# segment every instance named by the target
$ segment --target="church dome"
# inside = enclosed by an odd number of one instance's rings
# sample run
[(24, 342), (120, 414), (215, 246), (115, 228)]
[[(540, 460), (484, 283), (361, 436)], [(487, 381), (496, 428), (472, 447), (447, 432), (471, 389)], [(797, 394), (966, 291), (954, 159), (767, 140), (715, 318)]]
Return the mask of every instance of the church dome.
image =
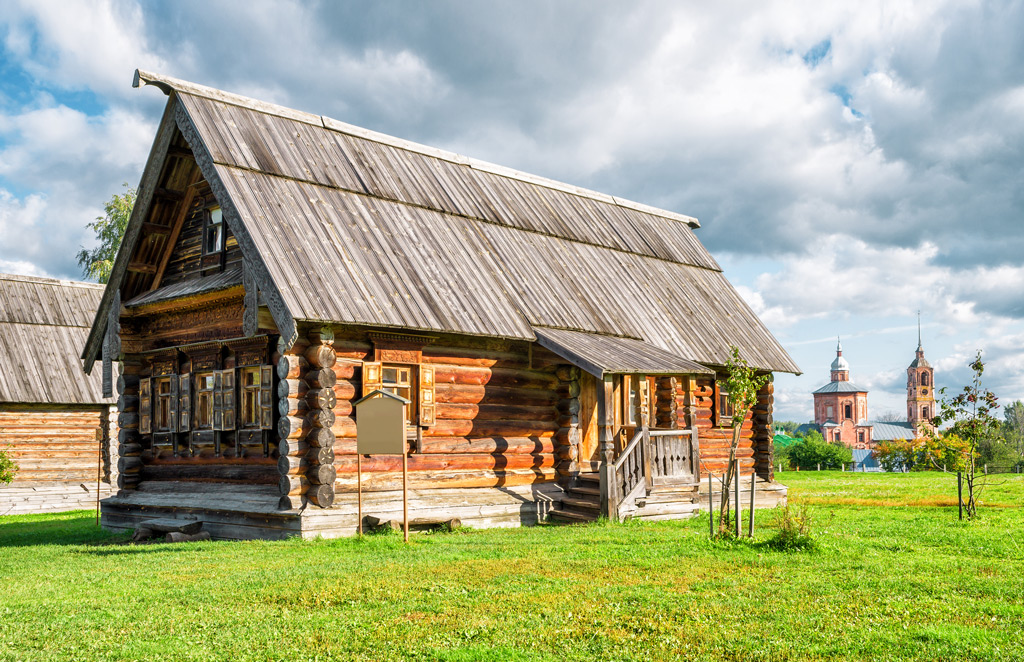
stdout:
[(837, 339), (837, 346), (836, 351), (837, 355), (831, 365), (831, 371), (849, 371), (849, 365), (842, 355), (842, 350), (841, 341)]

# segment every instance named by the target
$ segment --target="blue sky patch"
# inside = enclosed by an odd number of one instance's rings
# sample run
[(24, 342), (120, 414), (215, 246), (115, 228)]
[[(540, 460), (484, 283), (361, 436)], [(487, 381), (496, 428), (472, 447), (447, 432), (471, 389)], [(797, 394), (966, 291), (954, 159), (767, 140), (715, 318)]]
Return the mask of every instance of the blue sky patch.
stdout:
[(831, 53), (831, 39), (827, 38), (820, 42), (803, 54), (802, 59), (810, 68), (814, 68)]
[(854, 108), (852, 106), (852, 95), (846, 86), (841, 84), (835, 84), (828, 90), (834, 95), (838, 97), (842, 101), (843, 105), (849, 109), (853, 115), (859, 118), (864, 118), (863, 114)]

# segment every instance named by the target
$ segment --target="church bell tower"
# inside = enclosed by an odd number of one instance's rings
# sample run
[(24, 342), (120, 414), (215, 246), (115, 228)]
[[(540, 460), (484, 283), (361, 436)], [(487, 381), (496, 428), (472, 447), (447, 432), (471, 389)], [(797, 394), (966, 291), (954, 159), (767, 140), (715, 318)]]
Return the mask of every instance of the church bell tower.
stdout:
[(907, 388), (907, 419), (916, 431), (921, 423), (931, 427), (931, 420), (936, 414), (936, 405), (934, 397), (934, 370), (925, 357), (921, 337), (921, 328), (919, 315), (919, 341), (915, 358), (907, 370), (908, 377)]

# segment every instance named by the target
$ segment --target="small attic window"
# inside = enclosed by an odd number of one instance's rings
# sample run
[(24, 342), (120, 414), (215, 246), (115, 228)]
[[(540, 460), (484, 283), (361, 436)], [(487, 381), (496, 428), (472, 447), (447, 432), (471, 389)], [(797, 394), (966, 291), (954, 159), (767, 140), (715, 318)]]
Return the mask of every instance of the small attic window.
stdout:
[(221, 252), (224, 248), (224, 228), (222, 210), (218, 206), (210, 209), (206, 211), (203, 253), (205, 255), (209, 255)]

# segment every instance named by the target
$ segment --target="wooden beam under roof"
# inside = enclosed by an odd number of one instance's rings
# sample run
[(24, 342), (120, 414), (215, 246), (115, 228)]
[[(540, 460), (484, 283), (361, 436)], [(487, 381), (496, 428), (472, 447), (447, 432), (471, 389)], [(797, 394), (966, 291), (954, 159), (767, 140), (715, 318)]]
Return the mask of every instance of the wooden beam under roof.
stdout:
[(127, 270), (135, 273), (154, 274), (157, 272), (158, 266), (157, 265), (141, 262), (132, 262), (127, 265)]

